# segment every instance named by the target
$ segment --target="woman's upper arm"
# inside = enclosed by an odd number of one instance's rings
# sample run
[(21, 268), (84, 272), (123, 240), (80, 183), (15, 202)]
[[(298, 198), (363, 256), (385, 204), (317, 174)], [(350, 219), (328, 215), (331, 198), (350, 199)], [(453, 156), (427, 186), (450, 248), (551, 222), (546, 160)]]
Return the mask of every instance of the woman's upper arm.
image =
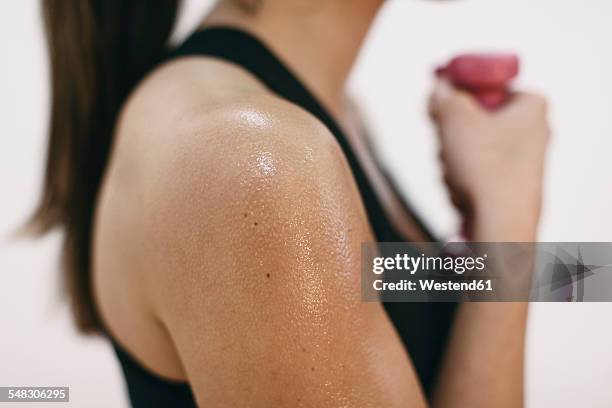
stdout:
[(195, 132), (207, 142), (181, 152), (180, 160), (172, 161), (166, 175), (171, 187), (158, 200), (159, 233), (151, 236), (158, 248), (154, 269), (153, 302), (160, 318), (171, 336), (199, 405), (206, 407), (259, 407), (282, 406), (327, 407), (366, 407), (425, 406), (414, 370), (380, 304), (362, 302), (360, 294), (360, 243), (373, 240), (357, 191), (343, 156), (328, 131), (306, 113), (293, 109), (276, 111), (242, 108), (222, 111)]

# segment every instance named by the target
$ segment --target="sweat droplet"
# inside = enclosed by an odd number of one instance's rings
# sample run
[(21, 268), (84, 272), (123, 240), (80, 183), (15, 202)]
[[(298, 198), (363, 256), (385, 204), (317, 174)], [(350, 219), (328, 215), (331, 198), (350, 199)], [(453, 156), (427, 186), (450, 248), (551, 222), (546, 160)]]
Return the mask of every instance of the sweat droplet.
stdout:
[(268, 176), (273, 174), (276, 172), (276, 168), (271, 154), (272, 153), (267, 152), (259, 153), (256, 159), (257, 167), (261, 175)]
[(305, 152), (304, 161), (308, 162), (312, 162), (313, 160), (313, 150), (311, 147), (307, 146), (306, 148), (305, 146)]
[(239, 111), (239, 117), (249, 126), (257, 128), (262, 128), (268, 125), (270, 121), (268, 117), (260, 112), (254, 110), (247, 109)]

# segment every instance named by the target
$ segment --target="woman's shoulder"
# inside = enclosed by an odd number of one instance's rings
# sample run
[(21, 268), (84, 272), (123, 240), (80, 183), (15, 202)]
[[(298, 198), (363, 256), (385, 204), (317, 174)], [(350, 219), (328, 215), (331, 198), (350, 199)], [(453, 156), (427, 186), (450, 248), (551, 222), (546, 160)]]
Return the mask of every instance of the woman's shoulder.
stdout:
[(162, 217), (168, 228), (182, 222), (181, 217), (191, 215), (211, 227), (225, 225), (228, 218), (249, 213), (249, 209), (257, 206), (269, 217), (300, 205), (316, 206), (344, 200), (349, 196), (356, 208), (360, 207), (348, 165), (335, 138), (319, 120), (301, 108), (272, 94), (243, 70), (219, 61), (200, 58), (187, 58), (167, 64), (149, 76), (130, 98), (119, 121), (111, 173), (124, 173), (115, 180), (131, 180), (130, 194), (137, 194), (142, 207), (154, 208), (159, 212), (168, 211), (168, 217)]
[[(118, 145), (125, 139), (138, 139), (144, 136), (154, 147), (165, 146), (160, 152), (169, 155), (197, 152), (209, 158), (216, 155), (225, 157), (228, 161), (206, 160), (199, 156), (198, 165), (211, 165), (218, 169), (232, 159), (236, 161), (247, 159), (263, 149), (284, 159), (296, 159), (297, 154), (305, 155), (309, 149), (337, 146), (334, 137), (318, 119), (300, 107), (273, 94), (246, 71), (232, 64), (210, 58), (190, 57), (172, 61), (162, 66), (145, 79), (129, 99), (120, 117), (117, 133)], [(296, 160), (295, 165), (305, 161)]]
[[(108, 214), (119, 214), (135, 228), (128, 231), (131, 242), (146, 242), (148, 256), (142, 268), (159, 277), (150, 281), (168, 283), (168, 275), (176, 272), (176, 262), (203, 263), (214, 269), (228, 266), (229, 259), (249, 257), (264, 262), (282, 258), (283, 251), (293, 253), (285, 259), (302, 259), (315, 250), (322, 253), (341, 244), (362, 242), (369, 230), (350, 169), (335, 138), (320, 121), (302, 109), (246, 82), (236, 84), (225, 93), (217, 87), (204, 85), (193, 79), (183, 82), (197, 66), (185, 60), (151, 76), (132, 97), (123, 113), (117, 132), (118, 139), (109, 176), (113, 188), (107, 188), (107, 202), (116, 200)], [(351, 245), (351, 251), (358, 249), (358, 244)], [(229, 256), (225, 251), (241, 252)], [(345, 247), (338, 256), (348, 253)]]

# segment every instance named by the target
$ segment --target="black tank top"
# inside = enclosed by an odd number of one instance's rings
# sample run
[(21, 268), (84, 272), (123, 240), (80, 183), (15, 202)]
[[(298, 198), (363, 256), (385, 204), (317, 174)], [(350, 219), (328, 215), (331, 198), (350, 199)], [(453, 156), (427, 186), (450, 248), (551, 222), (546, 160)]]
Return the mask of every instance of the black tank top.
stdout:
[[(369, 221), (379, 242), (398, 242), (405, 241), (389, 220), (374, 190), (347, 139), (334, 119), (279, 58), (274, 55), (261, 41), (249, 34), (233, 28), (217, 27), (195, 32), (181, 45), (171, 53), (170, 58), (192, 55), (210, 56), (219, 58), (242, 67), (257, 78), (274, 93), (308, 111), (322, 122), (336, 138), (349, 164), (367, 212)], [(455, 305), (450, 303), (384, 303), (385, 308), (412, 360), (419, 378), (427, 395), (431, 392), (453, 318)], [(196, 404), (188, 383), (170, 381), (157, 376), (143, 367), (115, 342), (114, 347), (123, 369), (127, 383), (131, 402), (134, 407), (192, 407)], [(423, 231), (434, 241), (433, 237), (415, 215)], [(406, 210), (411, 211), (405, 201)]]

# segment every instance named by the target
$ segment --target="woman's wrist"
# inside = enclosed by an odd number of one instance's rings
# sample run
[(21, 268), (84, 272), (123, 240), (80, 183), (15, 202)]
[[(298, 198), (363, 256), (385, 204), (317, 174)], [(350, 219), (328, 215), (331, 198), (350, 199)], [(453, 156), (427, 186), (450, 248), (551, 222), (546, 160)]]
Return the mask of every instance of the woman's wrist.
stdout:
[(539, 204), (522, 201), (515, 201), (497, 204), (493, 202), (486, 202), (476, 206), (474, 214), (472, 234), (475, 241), (486, 242), (532, 242), (536, 240), (540, 209)]

